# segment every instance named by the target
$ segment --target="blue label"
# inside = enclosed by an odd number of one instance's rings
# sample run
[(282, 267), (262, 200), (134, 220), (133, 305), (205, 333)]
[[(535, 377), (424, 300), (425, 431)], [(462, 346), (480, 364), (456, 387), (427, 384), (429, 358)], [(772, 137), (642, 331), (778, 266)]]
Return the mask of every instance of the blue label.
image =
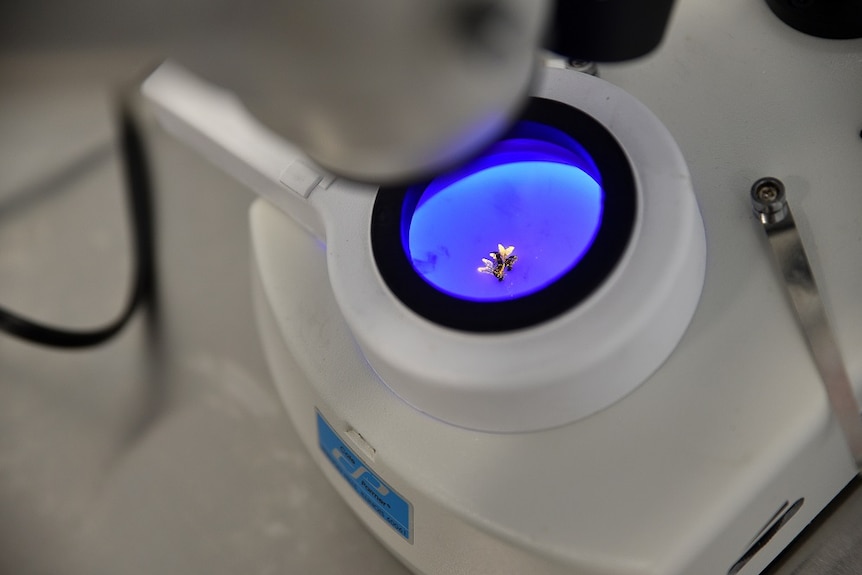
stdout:
[(377, 476), (340, 438), (318, 411), (317, 413), (317, 423), (320, 447), (334, 466), (357, 493), (389, 526), (405, 539), (412, 543), (411, 504)]

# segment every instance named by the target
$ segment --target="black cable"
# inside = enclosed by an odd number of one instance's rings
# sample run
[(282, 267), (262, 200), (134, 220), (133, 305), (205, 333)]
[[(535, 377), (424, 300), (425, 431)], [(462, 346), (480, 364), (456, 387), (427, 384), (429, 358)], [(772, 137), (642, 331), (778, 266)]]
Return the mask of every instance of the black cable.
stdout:
[(28, 341), (58, 348), (80, 348), (94, 346), (108, 341), (123, 329), (139, 307), (152, 302), (154, 292), (155, 248), (153, 230), (153, 209), (150, 176), (143, 139), (138, 125), (135, 120), (130, 97), (124, 94), (120, 99), (119, 110), (120, 149), (126, 190), (128, 198), (127, 207), (132, 230), (132, 239), (135, 262), (132, 288), (124, 309), (118, 317), (107, 325), (93, 329), (75, 330), (41, 324), (0, 308), (0, 330)]

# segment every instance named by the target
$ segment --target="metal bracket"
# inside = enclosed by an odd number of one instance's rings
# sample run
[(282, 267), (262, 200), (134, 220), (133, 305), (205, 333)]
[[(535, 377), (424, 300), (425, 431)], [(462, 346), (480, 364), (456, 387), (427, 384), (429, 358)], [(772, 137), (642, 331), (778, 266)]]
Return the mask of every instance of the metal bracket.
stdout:
[(787, 203), (783, 183), (775, 178), (761, 178), (754, 183), (751, 189), (751, 198), (754, 210), (763, 226), (773, 253), (782, 273), (788, 293), (791, 299), (828, 397), (832, 410), (838, 421), (858, 469), (862, 471), (862, 417), (833, 332), (828, 322), (823, 304), (790, 208)]

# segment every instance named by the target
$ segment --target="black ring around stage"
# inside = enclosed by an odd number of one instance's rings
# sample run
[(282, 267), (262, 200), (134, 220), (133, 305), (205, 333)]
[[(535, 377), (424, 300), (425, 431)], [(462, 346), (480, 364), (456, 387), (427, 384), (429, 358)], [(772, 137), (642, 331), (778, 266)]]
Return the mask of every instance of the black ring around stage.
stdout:
[(503, 301), (471, 301), (443, 293), (424, 280), (414, 268), (402, 243), (402, 230), (407, 216), (411, 215), (421, 194), (414, 192), (426, 186), (410, 186), (380, 189), (375, 200), (370, 227), (372, 250), (381, 276), (394, 295), (416, 313), (439, 325), (470, 332), (502, 332), (529, 327), (553, 318), (571, 309), (594, 293), (611, 274), (621, 260), (632, 237), (637, 209), (637, 196), (632, 168), (620, 145), (608, 130), (586, 113), (562, 102), (532, 97), (520, 119), (539, 123), (561, 130), (570, 136), (590, 154), (598, 169), (604, 194), (603, 213), (598, 231), (591, 247), (576, 265), (553, 283), (531, 294)]

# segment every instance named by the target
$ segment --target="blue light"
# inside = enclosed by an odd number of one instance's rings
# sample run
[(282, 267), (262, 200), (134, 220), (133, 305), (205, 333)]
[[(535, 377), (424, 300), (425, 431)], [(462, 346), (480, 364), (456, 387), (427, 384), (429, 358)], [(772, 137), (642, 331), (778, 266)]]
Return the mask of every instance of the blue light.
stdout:
[[(438, 290), (458, 298), (473, 301), (501, 301), (528, 295), (548, 286), (576, 266), (591, 247), (601, 224), (604, 198), (597, 167), (583, 148), (562, 131), (534, 122), (520, 122), (510, 135), (468, 166), (439, 177), (415, 193), (411, 202), (408, 198), (403, 216), (402, 241), (416, 272)], [(498, 244), (513, 246), (517, 260), (501, 280), (491, 274), (478, 271), (490, 252), (496, 252)]]

